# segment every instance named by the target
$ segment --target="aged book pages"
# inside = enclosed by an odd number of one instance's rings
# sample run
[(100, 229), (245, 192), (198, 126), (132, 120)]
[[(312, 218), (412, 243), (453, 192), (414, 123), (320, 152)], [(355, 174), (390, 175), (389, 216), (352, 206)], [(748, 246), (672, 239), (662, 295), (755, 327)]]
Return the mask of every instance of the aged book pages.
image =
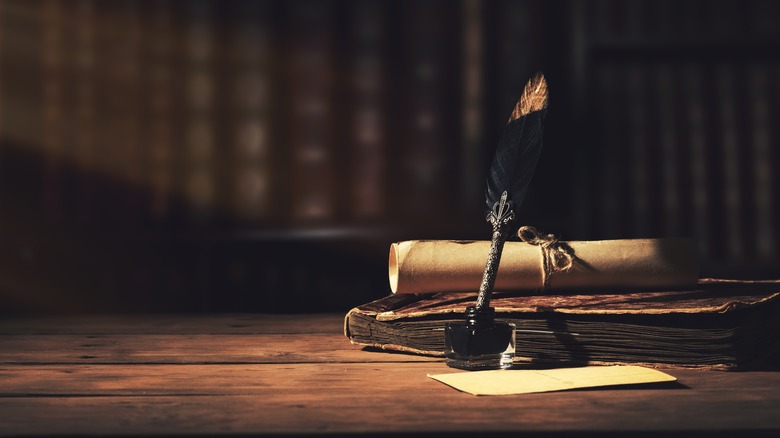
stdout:
[[(601, 289), (622, 288), (647, 289), (683, 288), (695, 285), (698, 278), (698, 261), (695, 241), (691, 239), (666, 238), (662, 239), (636, 239), (566, 242), (573, 256), (572, 266), (568, 270), (555, 272), (550, 276), (548, 289), (595, 288)], [(395, 293), (473, 292), (479, 289), (490, 245), (488, 241), (416, 240), (393, 243), (390, 248), (389, 271), (391, 290)], [(543, 284), (542, 253), (541, 247), (522, 242), (506, 242), (495, 286), (495, 291), (530, 290), (541, 289)]]

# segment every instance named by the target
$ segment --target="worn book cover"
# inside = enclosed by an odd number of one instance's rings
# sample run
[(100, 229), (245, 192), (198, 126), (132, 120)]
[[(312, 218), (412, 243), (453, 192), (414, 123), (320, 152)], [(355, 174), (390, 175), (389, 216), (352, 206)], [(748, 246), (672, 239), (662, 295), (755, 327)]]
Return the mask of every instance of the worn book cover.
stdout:
[[(515, 362), (554, 365), (635, 364), (647, 366), (722, 369), (780, 369), (780, 281), (749, 281), (702, 279), (693, 287), (679, 290), (649, 291), (610, 291), (578, 290), (547, 292), (495, 293), (492, 302), (498, 319), (513, 322), (517, 327), (517, 350)], [(444, 323), (463, 320), (463, 310), (475, 300), (474, 293), (440, 293), (436, 294), (394, 294), (352, 309), (345, 317), (345, 335), (355, 344), (395, 351), (435, 356), (444, 356)]]

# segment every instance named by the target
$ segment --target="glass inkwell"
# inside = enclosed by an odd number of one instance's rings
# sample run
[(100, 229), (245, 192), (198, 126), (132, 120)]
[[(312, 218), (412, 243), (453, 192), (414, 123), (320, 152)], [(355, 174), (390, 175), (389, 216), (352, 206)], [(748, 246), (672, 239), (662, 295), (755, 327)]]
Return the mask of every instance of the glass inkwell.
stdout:
[(479, 312), (475, 306), (469, 306), (466, 310), (465, 321), (454, 322), (445, 324), (445, 351), (446, 363), (451, 367), (468, 370), (505, 369), (512, 367), (515, 354), (515, 324), (494, 320), (494, 309), (491, 307), (484, 311)]

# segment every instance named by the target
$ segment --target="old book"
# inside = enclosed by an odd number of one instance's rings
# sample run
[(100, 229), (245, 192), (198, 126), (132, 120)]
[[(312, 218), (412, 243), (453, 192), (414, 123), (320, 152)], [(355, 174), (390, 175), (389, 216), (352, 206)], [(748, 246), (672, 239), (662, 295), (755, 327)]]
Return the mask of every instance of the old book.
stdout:
[(751, 114), (752, 148), (753, 161), (752, 165), (754, 220), (748, 227), (754, 227), (755, 231), (751, 237), (754, 241), (753, 245), (760, 260), (771, 260), (777, 256), (776, 234), (776, 214), (772, 205), (772, 188), (775, 171), (772, 167), (772, 143), (773, 133), (772, 129), (774, 125), (770, 120), (771, 102), (777, 100), (772, 98), (772, 89), (777, 90), (777, 85), (770, 81), (771, 67), (761, 62), (754, 62), (748, 69), (749, 78), (747, 82)]
[(231, 13), (231, 19), (237, 23), (229, 32), (228, 40), (233, 48), (227, 55), (227, 64), (231, 66), (228, 80), (231, 84), (226, 106), (230, 108), (231, 115), (229, 124), (232, 147), (228, 154), (229, 167), (223, 171), (222, 177), (229, 179), (225, 196), (228, 200), (233, 224), (239, 227), (246, 228), (268, 224), (274, 212), (274, 191), (279, 188), (276, 184), (274, 162), (278, 154), (274, 154), (275, 141), (277, 133), (274, 108), (274, 76), (273, 67), (276, 54), (272, 42), (272, 5), (268, 2), (239, 2)]
[(670, 236), (677, 236), (682, 233), (681, 218), (681, 189), (680, 153), (681, 145), (679, 140), (676, 136), (679, 109), (675, 103), (675, 95), (678, 91), (679, 82), (675, 81), (676, 73), (674, 65), (664, 63), (657, 66), (654, 72), (654, 87), (653, 99), (655, 111), (653, 119), (655, 123), (651, 129), (656, 131), (656, 136), (661, 152), (653, 162), (654, 169), (657, 174), (656, 179), (662, 189), (655, 191), (656, 197), (655, 204), (656, 208), (663, 212), (660, 216), (660, 232)]
[(648, 126), (648, 72), (640, 66), (630, 66), (627, 71), (627, 95), (630, 105), (627, 109), (628, 136), (627, 141), (629, 160), (628, 166), (630, 170), (629, 174), (630, 178), (627, 182), (631, 188), (628, 208), (631, 213), (628, 223), (631, 227), (631, 236), (646, 236), (651, 234), (650, 220), (653, 216), (650, 204), (652, 186), (651, 177), (650, 161), (652, 154), (649, 142), (648, 137), (651, 133)]
[(66, 147), (63, 134), (67, 121), (67, 113), (65, 109), (64, 82), (64, 53), (63, 43), (65, 15), (60, 2), (48, 1), (41, 4), (39, 12), (42, 30), (41, 53), (41, 123), (47, 128), (41, 131), (41, 141), (43, 152), (43, 169), (42, 206), (47, 217), (54, 222), (62, 221), (64, 206), (64, 151)]
[(74, 37), (73, 55), (75, 59), (73, 69), (71, 88), (75, 89), (75, 96), (73, 100), (73, 154), (79, 170), (73, 182), (73, 220), (81, 226), (88, 226), (96, 222), (95, 212), (97, 211), (99, 187), (97, 178), (99, 161), (98, 134), (98, 124), (99, 114), (97, 110), (98, 94), (97, 82), (99, 71), (97, 60), (96, 47), (98, 43), (98, 22), (96, 5), (91, 1), (78, 2), (73, 11), (73, 18), (76, 29)]
[(484, 60), (486, 56), (485, 42), (486, 38), (485, 24), (486, 8), (485, 4), (478, 0), (468, 0), (462, 3), (462, 28), (463, 36), (461, 46), (461, 62), (463, 73), (460, 95), (462, 100), (460, 117), (462, 125), (461, 156), (461, 163), (463, 186), (462, 202), (467, 206), (478, 205), (483, 195), (482, 190), (482, 175), (480, 171), (484, 167), (482, 150), (484, 146), (484, 116), (486, 109), (486, 88), (484, 72)]
[(289, 53), (285, 56), (289, 60), (287, 80), (290, 86), (289, 101), (290, 108), (288, 133), (290, 152), (290, 199), (292, 203), (292, 220), (302, 228), (330, 223), (336, 218), (338, 211), (338, 193), (336, 189), (338, 160), (335, 141), (336, 87), (337, 81), (333, 19), (334, 10), (326, 2), (295, 2), (290, 5), (288, 26), (296, 31), (289, 39)]
[(741, 149), (744, 142), (740, 138), (738, 123), (740, 109), (737, 106), (737, 93), (743, 93), (743, 89), (738, 91), (736, 83), (738, 79), (735, 67), (731, 64), (723, 63), (715, 68), (715, 76), (718, 101), (717, 115), (719, 134), (721, 159), (722, 167), (717, 171), (723, 180), (722, 208), (725, 228), (731, 231), (723, 238), (725, 246), (725, 258), (732, 260), (742, 260), (745, 254), (744, 247), (745, 237), (743, 233), (746, 227), (742, 220), (742, 214), (748, 207), (742, 197), (741, 192), (741, 186), (744, 178), (740, 175), (741, 171), (741, 164), (744, 154)]
[(218, 31), (212, 19), (214, 13), (213, 4), (205, 2), (187, 2), (185, 20), (186, 26), (183, 35), (184, 61), (186, 76), (182, 83), (184, 96), (183, 121), (184, 128), (183, 152), (181, 156), (181, 189), (187, 204), (188, 222), (194, 226), (207, 226), (213, 223), (215, 208), (218, 198), (218, 191), (216, 165), (218, 161), (217, 142), (217, 129), (215, 116), (218, 100), (221, 96), (215, 91), (220, 53), (217, 46), (217, 37)]
[(93, 47), (86, 50), (93, 51), (95, 67), (95, 110), (99, 114), (95, 122), (95, 162), (100, 179), (96, 187), (98, 201), (92, 214), (96, 222), (102, 226), (129, 231), (139, 226), (142, 178), (146, 168), (143, 164), (141, 145), (146, 143), (142, 139), (145, 127), (140, 123), (143, 114), (139, 97), (144, 90), (140, 79), (145, 65), (141, 65), (140, 51), (143, 43), (141, 10), (138, 4), (130, 2), (119, 5), (110, 5), (105, 2), (95, 2)]
[[(780, 368), (780, 318), (780, 281), (747, 281), (703, 279), (693, 288), (652, 292), (621, 291), (606, 293), (583, 292), (517, 293), (495, 293), (492, 300), (498, 319), (509, 320), (517, 325), (517, 353), (515, 362), (549, 365), (636, 364), (657, 367), (687, 367), (731, 370), (733, 369)], [(439, 294), (400, 295), (394, 294), (352, 309), (345, 317), (345, 334), (354, 344), (433, 356), (444, 356), (444, 323), (462, 320), (464, 308), (476, 299), (473, 293), (443, 293)]]
[[(146, 146), (142, 152), (147, 166), (147, 182), (149, 189), (145, 200), (144, 217), (154, 224), (166, 224), (171, 218), (173, 201), (175, 196), (175, 186), (174, 172), (176, 164), (174, 157), (176, 135), (173, 128), (175, 115), (175, 102), (174, 91), (176, 79), (173, 57), (175, 49), (175, 35), (174, 14), (168, 3), (154, 2), (151, 17), (143, 22), (143, 32), (150, 37), (142, 47), (143, 53), (142, 58), (148, 67), (143, 69), (145, 90), (144, 110), (146, 114)], [(155, 41), (150, 45), (148, 41)]]
[(712, 240), (714, 221), (711, 212), (712, 196), (709, 190), (712, 170), (710, 164), (707, 144), (712, 140), (708, 136), (707, 109), (704, 86), (705, 81), (705, 71), (700, 67), (693, 65), (684, 66), (683, 75), (683, 95), (686, 118), (686, 145), (690, 159), (690, 188), (692, 225), (696, 232), (700, 247), (701, 254), (708, 256), (714, 253)]
[[(441, 214), (458, 201), (460, 174), (458, 154), (453, 146), (460, 138), (457, 130), (452, 127), (458, 125), (459, 112), (452, 97), (457, 90), (458, 82), (454, 73), (457, 49), (453, 44), (452, 35), (457, 34), (457, 10), (443, 3), (429, 2), (404, 2), (397, 11), (405, 24), (403, 33), (397, 42), (400, 56), (396, 82), (405, 90), (396, 103), (391, 104), (403, 109), (394, 123), (392, 136), (388, 142), (395, 145), (388, 157), (394, 164), (392, 192), (390, 203), (397, 205), (392, 212), (402, 219), (415, 217), (416, 222), (427, 227), (446, 218)], [(441, 50), (450, 46), (453, 50)]]

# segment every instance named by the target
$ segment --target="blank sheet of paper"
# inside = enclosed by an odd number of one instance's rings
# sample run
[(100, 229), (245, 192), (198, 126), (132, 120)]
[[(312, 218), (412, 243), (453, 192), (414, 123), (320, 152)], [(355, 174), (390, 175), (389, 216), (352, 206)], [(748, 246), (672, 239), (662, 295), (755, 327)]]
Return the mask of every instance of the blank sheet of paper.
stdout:
[(649, 383), (676, 381), (675, 377), (657, 370), (636, 366), (594, 366), (590, 367), (564, 368), (539, 370), (498, 370), (465, 372), (431, 375), (427, 376), (461, 391), (476, 395), (505, 395), (557, 391), (582, 388)]

